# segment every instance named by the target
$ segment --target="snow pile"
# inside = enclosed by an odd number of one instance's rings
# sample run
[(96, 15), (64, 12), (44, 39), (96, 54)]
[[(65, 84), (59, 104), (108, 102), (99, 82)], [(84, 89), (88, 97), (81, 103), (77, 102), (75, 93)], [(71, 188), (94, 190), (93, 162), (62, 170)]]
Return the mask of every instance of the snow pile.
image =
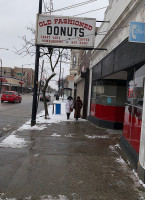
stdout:
[[(74, 111), (71, 113), (70, 118), (71, 119), (67, 120), (67, 118), (65, 108), (65, 102), (61, 102), (61, 114), (55, 114), (55, 110), (53, 106), (54, 105), (49, 105), (48, 109), (49, 115), (48, 119), (43, 118), (45, 117), (45, 112), (44, 110), (39, 113), (36, 118), (37, 125), (36, 125), (32, 127), (31, 126), (31, 122), (30, 120), (27, 122), (22, 126), (18, 129), (18, 131), (29, 130), (42, 130), (46, 128), (47, 127), (43, 124), (47, 124), (50, 125), (52, 123), (60, 123), (64, 121), (70, 121), (69, 122), (75, 121), (74, 116)], [(79, 119), (79, 122), (85, 121), (87, 120), (81, 119)]]
[(56, 134), (58, 133), (54, 133), (50, 136), (55, 137), (60, 137), (62, 135)]
[[(38, 114), (36, 119), (37, 125), (31, 127), (31, 120), (30, 120), (20, 127), (17, 131), (31, 130), (35, 130), (38, 131), (43, 130), (48, 127), (46, 126), (49, 125), (52, 123), (59, 123), (64, 121), (75, 121), (74, 116), (74, 111), (71, 113), (70, 118), (71, 119), (67, 120), (67, 118), (65, 108), (65, 102), (60, 102), (61, 104), (61, 114), (54, 114), (55, 112), (54, 105), (49, 105), (48, 110), (49, 114), (49, 118), (47, 119), (44, 118), (45, 114), (45, 112), (44, 110)], [(21, 137), (16, 136), (16, 131), (14, 131), (14, 132), (0, 143), (0, 147), (13, 148), (22, 148), (27, 146), (28, 144), (28, 142), (23, 138), (19, 138)], [(55, 137), (60, 137), (61, 135), (57, 133), (54, 133), (50, 136)], [(79, 119), (79, 121), (85, 121), (87, 120)], [(71, 137), (71, 135), (67, 135), (66, 137)]]
[(48, 127), (45, 126), (47, 125), (42, 125), (40, 126), (36, 125), (31, 127), (30, 122), (29, 120), (28, 122), (27, 122), (22, 126), (18, 129), (18, 131), (29, 130), (43, 130)]
[(62, 195), (58, 195), (58, 199), (57, 197), (53, 197), (49, 195), (44, 195), (46, 196), (43, 196), (39, 199), (44, 200), (69, 200), (66, 196)]
[(27, 143), (24, 138), (20, 138), (15, 135), (11, 135), (9, 136), (3, 140), (0, 144), (0, 147), (16, 148), (22, 148), (27, 146), (28, 145), (28, 141)]
[(109, 138), (108, 135), (101, 135), (103, 136), (99, 135), (95, 135), (91, 136), (90, 135), (86, 135), (84, 136), (90, 139), (96, 139), (94, 138), (100, 139), (104, 139)]
[(135, 171), (134, 168), (132, 171), (133, 173), (136, 177), (141, 185), (145, 188), (145, 184), (139, 179), (138, 175)]
[(124, 160), (120, 157), (121, 158), (117, 158), (116, 161), (117, 162), (127, 165)]

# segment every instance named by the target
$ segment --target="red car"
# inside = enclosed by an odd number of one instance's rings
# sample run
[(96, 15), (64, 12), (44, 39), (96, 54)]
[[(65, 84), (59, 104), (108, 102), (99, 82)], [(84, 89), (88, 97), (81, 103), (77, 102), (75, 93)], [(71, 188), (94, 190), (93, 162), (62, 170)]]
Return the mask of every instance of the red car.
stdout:
[(15, 91), (5, 91), (7, 92), (3, 92), (1, 96), (1, 102), (3, 103), (5, 101), (17, 103), (15, 102), (21, 102), (22, 100), (22, 99), (21, 95), (17, 94), (19, 93)]

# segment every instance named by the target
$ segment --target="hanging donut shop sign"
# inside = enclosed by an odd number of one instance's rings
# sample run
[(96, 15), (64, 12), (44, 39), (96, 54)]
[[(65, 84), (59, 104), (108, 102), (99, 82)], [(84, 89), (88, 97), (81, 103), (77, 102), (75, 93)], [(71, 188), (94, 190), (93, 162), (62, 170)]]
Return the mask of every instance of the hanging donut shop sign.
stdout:
[(36, 45), (44, 46), (63, 47), (68, 47), (76, 48), (74, 47), (83, 48), (93, 48), (95, 35), (96, 19), (94, 18), (80, 18), (61, 16), (56, 16), (39, 14), (37, 16), (36, 41)]

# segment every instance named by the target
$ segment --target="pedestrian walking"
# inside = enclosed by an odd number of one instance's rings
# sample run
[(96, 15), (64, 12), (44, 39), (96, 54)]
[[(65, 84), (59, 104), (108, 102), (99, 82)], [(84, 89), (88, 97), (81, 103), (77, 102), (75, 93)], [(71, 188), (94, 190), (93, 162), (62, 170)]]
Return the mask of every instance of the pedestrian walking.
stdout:
[(77, 122), (78, 118), (82, 117), (81, 116), (81, 112), (80, 114), (83, 104), (82, 106), (82, 101), (79, 96), (78, 96), (74, 104), (74, 110), (75, 108), (74, 117), (76, 120)]
[(70, 95), (67, 99), (66, 103), (66, 107), (67, 121), (70, 117), (70, 115), (73, 110), (73, 99)]

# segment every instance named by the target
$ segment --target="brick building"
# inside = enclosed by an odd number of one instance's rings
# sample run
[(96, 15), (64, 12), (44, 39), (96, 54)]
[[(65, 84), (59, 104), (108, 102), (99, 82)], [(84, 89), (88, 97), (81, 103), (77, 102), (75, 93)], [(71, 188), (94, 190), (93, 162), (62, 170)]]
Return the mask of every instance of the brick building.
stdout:
[(34, 70), (31, 68), (22, 68), (16, 67), (12, 68), (8, 67), (3, 67), (1, 72), (0, 79), (1, 85), (1, 89), (0, 91), (8, 91), (12, 90), (20, 92), (24, 92), (24, 93), (32, 91), (34, 79)]

